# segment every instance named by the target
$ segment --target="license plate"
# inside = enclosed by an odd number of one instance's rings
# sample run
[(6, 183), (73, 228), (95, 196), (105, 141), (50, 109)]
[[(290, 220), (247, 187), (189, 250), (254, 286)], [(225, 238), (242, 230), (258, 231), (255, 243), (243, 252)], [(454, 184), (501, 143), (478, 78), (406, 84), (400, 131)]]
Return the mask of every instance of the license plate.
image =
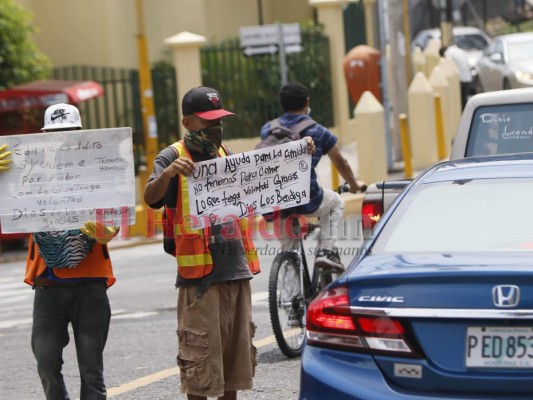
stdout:
[(466, 338), (466, 367), (472, 368), (476, 367), (487, 368), (533, 368), (533, 327), (468, 327)]

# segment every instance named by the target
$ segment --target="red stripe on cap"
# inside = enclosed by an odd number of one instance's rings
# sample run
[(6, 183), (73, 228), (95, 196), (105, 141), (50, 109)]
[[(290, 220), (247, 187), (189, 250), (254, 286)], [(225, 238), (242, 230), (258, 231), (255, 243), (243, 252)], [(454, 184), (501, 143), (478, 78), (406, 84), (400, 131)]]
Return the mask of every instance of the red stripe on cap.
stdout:
[(221, 118), (227, 116), (231, 115), (235, 115), (235, 114), (226, 110), (222, 109), (216, 109), (218, 110), (214, 110), (199, 112), (197, 112), (194, 114), (201, 118), (207, 120), (213, 120)]

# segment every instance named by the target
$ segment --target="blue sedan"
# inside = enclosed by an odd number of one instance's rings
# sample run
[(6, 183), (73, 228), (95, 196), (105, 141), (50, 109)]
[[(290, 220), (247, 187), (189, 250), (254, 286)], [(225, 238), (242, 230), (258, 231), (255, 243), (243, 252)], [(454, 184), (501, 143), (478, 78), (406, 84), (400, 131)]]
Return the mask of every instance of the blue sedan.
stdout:
[(300, 400), (428, 400), (533, 399), (533, 153), (473, 158), (439, 164), (429, 169), (412, 182), (399, 196), (384, 215), (344, 275), (334, 282), (310, 304), (307, 315), (306, 337), (302, 360)]

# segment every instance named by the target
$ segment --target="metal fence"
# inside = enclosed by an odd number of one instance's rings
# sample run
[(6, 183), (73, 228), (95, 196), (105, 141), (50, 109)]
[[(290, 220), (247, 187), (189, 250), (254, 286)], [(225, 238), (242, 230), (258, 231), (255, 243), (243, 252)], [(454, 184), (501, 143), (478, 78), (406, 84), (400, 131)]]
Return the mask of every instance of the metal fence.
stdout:
[[(79, 106), (86, 129), (93, 129), (129, 126), (133, 128), (133, 139), (135, 147), (142, 147), (144, 142), (139, 87), (139, 71), (134, 69), (80, 66), (70, 66), (53, 69), (53, 79), (75, 80), (92, 80), (97, 82), (104, 88), (104, 96), (80, 103)], [(173, 69), (152, 69), (152, 75), (155, 107), (161, 146), (174, 142), (179, 135), (179, 124), (177, 123), (175, 74)]]
[[(280, 63), (278, 54), (266, 54), (247, 57), (242, 52), (238, 38), (220, 43), (203, 47), (201, 51), (202, 75), (204, 84), (218, 89), (222, 95), (225, 108), (235, 112), (238, 116), (225, 119), (225, 139), (235, 138), (258, 137), (261, 126), (266, 122), (280, 115), (282, 111), (276, 96), (281, 84)], [(317, 30), (302, 31), (302, 52), (286, 54), (288, 81), (296, 80), (305, 85), (310, 89), (313, 118), (326, 126), (331, 126), (333, 122), (329, 53), (329, 43), (327, 38)]]
[[(283, 113), (276, 98), (281, 82), (278, 54), (270, 54), (245, 57), (237, 39), (207, 46), (201, 49), (202, 77), (204, 85), (217, 88), (222, 94), (225, 107), (238, 115), (234, 118), (228, 118), (225, 122), (225, 138), (258, 137), (261, 125)], [(144, 140), (140, 99), (138, 70), (133, 69), (107, 68), (88, 66), (70, 66), (53, 69), (53, 78), (69, 80), (93, 80), (103, 85), (104, 96), (80, 104), (84, 126), (88, 129), (129, 126), (133, 128), (133, 139), (137, 157), (142, 158)], [(302, 52), (288, 54), (286, 60), (289, 80), (296, 80), (310, 88), (313, 118), (326, 126), (333, 125), (329, 51), (328, 39), (316, 29), (302, 31)], [(177, 92), (174, 66), (159, 62), (152, 70), (152, 83), (159, 141), (159, 147), (163, 148), (176, 141), (180, 136), (181, 123), (178, 119), (178, 109), (180, 102), (176, 97)]]

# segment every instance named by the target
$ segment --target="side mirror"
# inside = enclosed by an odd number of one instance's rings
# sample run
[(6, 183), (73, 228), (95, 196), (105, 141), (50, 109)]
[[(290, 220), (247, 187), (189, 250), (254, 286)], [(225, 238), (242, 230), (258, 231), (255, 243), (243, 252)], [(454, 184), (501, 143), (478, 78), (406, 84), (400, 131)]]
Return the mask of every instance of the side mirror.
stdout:
[(494, 53), (489, 56), (489, 58), (490, 60), (495, 63), (501, 63), (503, 62), (503, 58), (501, 53)]

